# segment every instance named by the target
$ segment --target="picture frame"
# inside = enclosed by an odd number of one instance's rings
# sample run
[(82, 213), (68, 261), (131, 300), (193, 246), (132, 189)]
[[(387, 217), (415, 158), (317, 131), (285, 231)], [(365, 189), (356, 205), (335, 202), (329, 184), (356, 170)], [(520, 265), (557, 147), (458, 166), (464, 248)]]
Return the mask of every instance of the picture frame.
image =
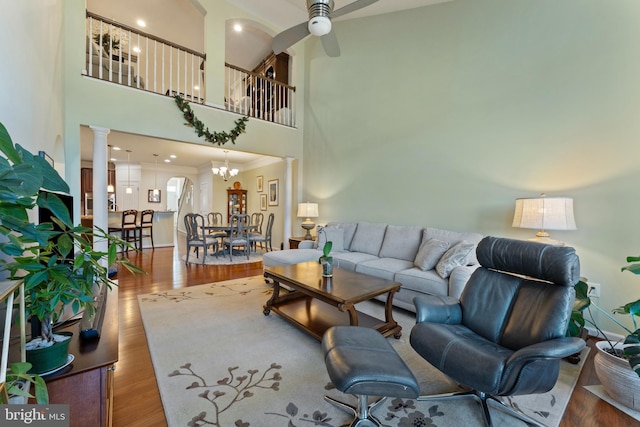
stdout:
[(278, 206), (279, 202), (279, 181), (278, 179), (268, 180), (268, 206)]
[(267, 209), (267, 195), (266, 193), (264, 194), (260, 194), (260, 210), (262, 211), (266, 211)]
[(263, 193), (263, 183), (264, 179), (263, 176), (257, 176), (256, 181), (257, 192), (261, 193), (262, 191)]
[(159, 189), (149, 189), (148, 192), (148, 202), (151, 203), (161, 203), (161, 190)]

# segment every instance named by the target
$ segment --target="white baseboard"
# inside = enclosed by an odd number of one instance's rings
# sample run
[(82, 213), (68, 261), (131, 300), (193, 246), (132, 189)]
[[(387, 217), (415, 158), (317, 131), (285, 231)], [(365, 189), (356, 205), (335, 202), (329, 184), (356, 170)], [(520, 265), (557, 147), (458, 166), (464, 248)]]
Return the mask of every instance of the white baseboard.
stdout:
[(625, 337), (625, 336), (620, 334), (607, 331), (603, 331), (602, 330), (603, 334), (599, 333), (596, 329), (591, 327), (587, 327), (588, 332), (590, 336), (598, 338), (606, 338), (611, 341), (624, 341)]

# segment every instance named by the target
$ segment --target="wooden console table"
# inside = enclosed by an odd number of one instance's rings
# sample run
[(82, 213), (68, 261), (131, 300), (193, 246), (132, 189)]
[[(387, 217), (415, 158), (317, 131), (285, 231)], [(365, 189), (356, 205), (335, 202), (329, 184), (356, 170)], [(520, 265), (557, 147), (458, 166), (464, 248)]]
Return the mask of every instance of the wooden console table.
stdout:
[[(85, 341), (80, 338), (80, 321), (76, 322), (66, 327), (55, 329), (55, 332), (68, 331), (73, 333), (69, 349), (69, 353), (74, 355), (74, 360), (69, 366), (53, 374), (44, 377), (48, 388), (50, 404), (68, 404), (70, 413), (70, 427), (83, 427), (90, 426), (110, 427), (112, 423), (114, 371), (118, 356), (118, 291), (117, 286), (113, 286), (107, 297), (106, 309), (100, 338), (94, 341)], [(11, 350), (12, 356), (17, 360), (19, 356), (17, 351)]]

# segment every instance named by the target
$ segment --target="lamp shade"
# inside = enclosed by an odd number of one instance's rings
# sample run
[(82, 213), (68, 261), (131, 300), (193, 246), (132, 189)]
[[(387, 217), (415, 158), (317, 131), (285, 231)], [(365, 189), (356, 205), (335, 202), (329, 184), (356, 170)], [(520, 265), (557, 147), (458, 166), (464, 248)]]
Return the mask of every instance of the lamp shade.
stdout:
[(298, 206), (297, 217), (308, 218), (314, 218), (319, 216), (318, 209), (318, 203), (299, 203)]
[(535, 198), (520, 198), (516, 200), (514, 216), (512, 226), (519, 228), (547, 230), (576, 230), (573, 207), (573, 199), (565, 197), (543, 197)]

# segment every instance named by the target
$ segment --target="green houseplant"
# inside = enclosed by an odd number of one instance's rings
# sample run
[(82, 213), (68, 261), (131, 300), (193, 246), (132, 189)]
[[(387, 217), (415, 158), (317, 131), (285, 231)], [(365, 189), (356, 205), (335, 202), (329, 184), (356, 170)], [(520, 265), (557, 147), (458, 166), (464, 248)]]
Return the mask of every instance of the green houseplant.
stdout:
[[(596, 343), (597, 352), (594, 358), (594, 366), (596, 374), (607, 394), (617, 402), (635, 410), (640, 410), (640, 331), (637, 327), (635, 318), (640, 312), (640, 299), (628, 303), (613, 310), (613, 314), (621, 314), (630, 315), (633, 323), (633, 330), (629, 329), (613, 316), (593, 303), (591, 305), (604, 314), (625, 331), (626, 335), (623, 342), (612, 342), (598, 327), (595, 323), (591, 322), (605, 339)], [(640, 257), (630, 257), (626, 258), (629, 265), (622, 267), (622, 271), (630, 271), (636, 274), (640, 274)]]
[[(14, 145), (5, 127), (0, 122), (0, 151), (5, 157), (0, 156), (0, 232), (5, 238), (0, 244), (0, 250), (9, 257), (0, 259), (0, 269), (9, 273), (9, 280), (24, 280), (25, 290), (26, 314), (40, 323), (40, 338), (46, 347), (56, 342), (51, 326), (60, 316), (65, 307), (70, 307), (75, 315), (81, 310), (94, 311), (94, 284), (110, 287), (114, 284), (108, 277), (108, 266), (119, 264), (133, 272), (142, 272), (125, 258), (117, 259), (117, 245), (124, 243), (120, 239), (103, 231), (73, 225), (67, 208), (55, 192), (68, 193), (69, 187), (52, 166), (39, 156), (35, 156), (18, 144)], [(52, 222), (37, 224), (29, 219), (29, 212), (36, 207), (45, 207), (53, 213)], [(108, 252), (93, 250), (92, 241), (104, 240), (108, 242)], [(34, 372), (40, 372), (34, 365)]]
[(330, 254), (332, 247), (332, 241), (326, 241), (323, 247), (323, 255), (318, 258), (318, 263), (322, 265), (323, 271), (322, 275), (325, 277), (332, 277), (333, 273), (333, 258)]
[[(25, 398), (23, 399), (35, 398), (37, 404), (49, 404), (48, 392), (43, 378), (38, 375), (34, 375), (27, 373), (32, 367), (31, 363), (25, 362), (11, 363), (7, 371), (6, 380), (6, 393), (0, 393), (0, 404), (4, 404), (11, 403), (10, 397)], [(29, 392), (32, 385), (34, 389), (34, 395)]]

